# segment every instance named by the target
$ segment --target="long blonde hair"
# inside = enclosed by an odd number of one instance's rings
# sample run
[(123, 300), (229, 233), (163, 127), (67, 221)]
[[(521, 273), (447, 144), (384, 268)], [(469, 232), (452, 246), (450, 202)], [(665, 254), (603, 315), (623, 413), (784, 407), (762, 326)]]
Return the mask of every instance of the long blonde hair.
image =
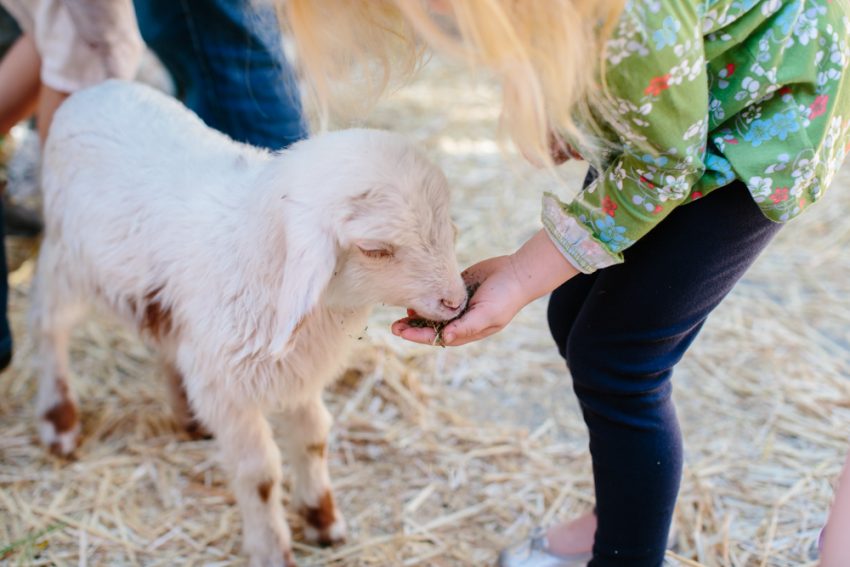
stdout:
[(604, 85), (604, 43), (621, 14), (625, 0), (430, 0), (432, 5), (439, 4), (446, 8), (444, 15), (434, 15), (422, 0), (284, 0), (281, 19), (295, 43), (302, 69), (307, 77), (311, 93), (322, 117), (335, 110), (350, 114), (354, 105), (366, 109), (396, 80), (405, 80), (415, 72), (424, 52), (421, 38), (430, 47), (492, 71), (501, 82), (503, 97), (500, 128), (530, 160), (551, 165), (551, 136), (554, 131), (577, 145), (584, 154), (595, 154), (596, 120), (606, 101)]

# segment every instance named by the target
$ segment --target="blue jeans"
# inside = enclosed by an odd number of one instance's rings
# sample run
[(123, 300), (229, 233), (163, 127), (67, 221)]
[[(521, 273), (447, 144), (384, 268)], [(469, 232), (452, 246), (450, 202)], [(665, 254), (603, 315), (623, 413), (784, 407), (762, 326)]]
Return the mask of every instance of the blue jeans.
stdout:
[(677, 209), (623, 254), (625, 262), (591, 274), (576, 276), (553, 292), (548, 309), (549, 326), (561, 355), (565, 358), (590, 436), (598, 525), (590, 567), (659, 567), (662, 562), (682, 471), (682, 447), (680, 430), (671, 397), (671, 373), (707, 319), (781, 227), (764, 217), (743, 183), (736, 182)]
[(0, 198), (0, 371), (4, 370), (11, 361), (13, 346), (13, 341), (7, 315), (8, 309), (8, 269), (6, 261), (5, 246), (5, 232), (3, 218), (3, 200)]
[(210, 126), (239, 141), (271, 149), (281, 149), (307, 136), (297, 85), (292, 69), (284, 57), (279, 26), (274, 11), (268, 6), (253, 6), (251, 0), (134, 0), (139, 26), (144, 40), (157, 55), (175, 80), (178, 97)]

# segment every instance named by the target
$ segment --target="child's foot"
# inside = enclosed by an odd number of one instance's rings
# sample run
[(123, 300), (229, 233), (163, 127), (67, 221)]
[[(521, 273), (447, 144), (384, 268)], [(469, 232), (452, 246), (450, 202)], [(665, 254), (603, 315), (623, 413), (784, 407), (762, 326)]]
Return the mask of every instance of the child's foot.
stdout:
[(546, 534), (548, 542), (548, 551), (557, 555), (572, 555), (588, 553), (592, 552), (597, 522), (596, 516), (591, 510), (587, 513), (569, 522), (552, 526), (548, 530)]

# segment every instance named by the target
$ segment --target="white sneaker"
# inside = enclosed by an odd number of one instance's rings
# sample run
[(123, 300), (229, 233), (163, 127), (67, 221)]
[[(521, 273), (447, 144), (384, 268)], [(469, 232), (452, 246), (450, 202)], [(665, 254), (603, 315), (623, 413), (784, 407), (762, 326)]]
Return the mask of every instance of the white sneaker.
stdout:
[[(545, 529), (538, 527), (531, 534), (529, 538), (502, 551), (499, 556), (498, 567), (585, 567), (592, 558), (592, 552), (578, 554), (564, 555), (559, 555), (550, 551)], [(668, 548), (673, 547), (675, 543), (675, 523), (671, 528), (668, 538)], [(679, 564), (671, 562), (665, 558), (664, 565), (674, 566)]]
[(498, 567), (585, 567), (592, 558), (592, 553), (588, 553), (565, 555), (558, 555), (550, 552), (546, 532), (543, 528), (537, 528), (532, 532), (531, 537), (501, 552), (499, 556)]

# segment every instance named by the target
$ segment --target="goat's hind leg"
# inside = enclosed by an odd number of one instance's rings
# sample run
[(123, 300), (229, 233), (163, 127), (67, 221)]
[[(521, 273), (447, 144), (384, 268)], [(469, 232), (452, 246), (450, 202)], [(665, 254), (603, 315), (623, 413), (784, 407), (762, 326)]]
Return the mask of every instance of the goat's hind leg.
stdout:
[(328, 470), (327, 441), (332, 419), (321, 398), (317, 398), (297, 407), (287, 409), (284, 414), (286, 426), (285, 449), (295, 473), (292, 495), (293, 504), (305, 520), (304, 537), (308, 542), (326, 546), (344, 542), (346, 535), (346, 525), (342, 515), (336, 506)]
[(69, 382), (70, 373), (68, 352), (71, 329), (80, 311), (80, 304), (72, 296), (69, 286), (62, 286), (62, 273), (55, 270), (49, 261), (54, 252), (49, 243), (45, 243), (40, 256), (38, 269), (33, 287), (30, 321), (31, 332), (37, 344), (39, 383), (36, 409), (40, 439), (49, 450), (59, 456), (70, 456), (78, 445), (80, 438), (80, 426), (77, 401)]
[(251, 567), (291, 567), (295, 565), (292, 555), (290, 530), (285, 518), (281, 490), (282, 472), (280, 452), (273, 439), (272, 432), (261, 408), (246, 401), (240, 403), (222, 387), (202, 386), (190, 377), (187, 386), (190, 390), (190, 398), (195, 399), (198, 418), (213, 434), (220, 447), (223, 465), (227, 469), (243, 521), (243, 539), (245, 550), (249, 554)]

